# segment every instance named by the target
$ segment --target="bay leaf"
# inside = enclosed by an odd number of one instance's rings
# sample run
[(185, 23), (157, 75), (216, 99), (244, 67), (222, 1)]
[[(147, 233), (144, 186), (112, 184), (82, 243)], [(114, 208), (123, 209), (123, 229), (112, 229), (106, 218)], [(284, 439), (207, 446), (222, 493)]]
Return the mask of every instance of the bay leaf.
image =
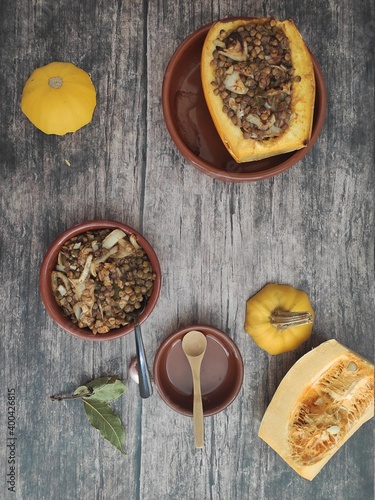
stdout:
[(86, 415), (91, 425), (99, 431), (103, 437), (107, 440), (121, 452), (124, 454), (123, 448), (123, 444), (125, 437), (125, 431), (120, 419), (105, 401), (99, 400), (93, 397), (82, 398)]
[(98, 400), (105, 401), (109, 402), (114, 400), (121, 396), (126, 390), (126, 386), (119, 380), (117, 376), (111, 376), (103, 377), (93, 380), (85, 385), (93, 390), (93, 391), (90, 397)]
[(92, 392), (85, 384), (84, 386), (80, 386), (74, 391), (73, 395), (79, 396), (82, 397), (89, 397), (92, 393)]

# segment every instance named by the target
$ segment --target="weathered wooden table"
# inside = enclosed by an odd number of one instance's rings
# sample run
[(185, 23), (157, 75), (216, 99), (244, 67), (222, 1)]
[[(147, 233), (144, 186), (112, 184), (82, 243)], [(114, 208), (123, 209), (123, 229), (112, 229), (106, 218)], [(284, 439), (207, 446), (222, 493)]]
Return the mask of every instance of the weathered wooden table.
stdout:
[[(334, 338), (372, 360), (374, 349), (374, 64), (375, 20), (372, 0), (245, 2), (233, 0), (190, 2), (175, 2), (85, 1), (4, 0), (0, 3), (1, 175), (1, 395), (0, 497), (30, 500), (55, 499), (231, 500), (262, 499), (373, 499), (373, 422), (366, 423), (335, 456), (312, 483), (297, 476), (257, 435), (261, 417), (282, 377), (299, 357), (328, 338)], [(218, 18), (240, 15), (293, 18), (322, 68), (328, 89), (328, 112), (322, 134), (309, 154), (292, 169), (265, 181), (248, 184), (222, 183), (202, 174), (182, 158), (168, 134), (162, 114), (161, 89), (165, 67), (178, 45), (195, 29)], [(78, 222), (96, 218), (118, 219), (143, 233), (156, 249), (164, 278), (159, 302), (142, 329), (151, 366), (159, 344), (177, 328), (198, 322), (214, 325), (233, 338), (242, 352), (245, 368), (244, 384), (238, 398), (226, 411), (206, 419), (206, 442), (204, 450), (194, 450), (191, 420), (173, 412), (156, 393), (149, 399), (142, 401), (126, 367), (135, 352), (134, 335), (106, 343), (81, 342), (58, 328), (43, 309), (38, 286), (39, 266), (48, 247), (61, 232)], [(71, 61), (90, 73), (99, 95), (93, 122), (73, 135), (48, 137), (34, 127), (20, 111), (20, 95), (31, 70), (55, 60)], [(271, 357), (257, 347), (243, 330), (246, 300), (268, 282), (284, 282), (306, 290), (317, 313), (312, 338), (295, 352)], [(68, 393), (94, 377), (117, 373), (129, 389), (114, 405), (126, 429), (126, 455), (121, 455), (90, 426), (78, 402), (55, 403), (48, 400), (51, 394)], [(8, 390), (15, 394), (15, 493), (9, 492), (10, 466)]]

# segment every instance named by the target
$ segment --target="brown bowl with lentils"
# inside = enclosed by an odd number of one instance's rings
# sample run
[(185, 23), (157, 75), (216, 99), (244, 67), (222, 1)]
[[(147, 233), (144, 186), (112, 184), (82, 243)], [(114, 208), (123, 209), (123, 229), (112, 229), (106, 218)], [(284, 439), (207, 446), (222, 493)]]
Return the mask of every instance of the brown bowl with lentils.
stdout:
[(129, 315), (140, 309), (145, 299), (146, 305), (139, 317), (139, 323), (144, 322), (154, 309), (160, 293), (161, 281), (161, 273), (158, 259), (152, 247), (142, 235), (130, 227), (117, 221), (105, 220), (84, 222), (69, 229), (59, 236), (49, 248), (43, 260), (40, 273), (40, 290), (42, 299), (48, 313), (59, 326), (74, 336), (83, 339), (94, 341), (112, 340), (123, 336), (134, 330), (134, 319)]
[[(254, 182), (272, 177), (289, 169), (305, 157), (316, 142), (322, 130), (325, 118), (327, 105), (327, 95), (323, 73), (314, 55), (310, 53), (314, 72), (316, 88), (314, 107), (312, 131), (310, 139), (306, 147), (300, 149), (258, 160), (238, 163), (230, 154), (219, 135), (208, 109), (202, 86), (201, 69), (202, 48), (212, 24), (208, 24), (200, 28), (188, 36), (174, 52), (167, 66), (164, 76), (162, 90), (162, 104), (164, 117), (167, 128), (176, 147), (189, 163), (201, 172), (218, 180), (229, 182)], [(230, 18), (234, 21), (239, 18)]]

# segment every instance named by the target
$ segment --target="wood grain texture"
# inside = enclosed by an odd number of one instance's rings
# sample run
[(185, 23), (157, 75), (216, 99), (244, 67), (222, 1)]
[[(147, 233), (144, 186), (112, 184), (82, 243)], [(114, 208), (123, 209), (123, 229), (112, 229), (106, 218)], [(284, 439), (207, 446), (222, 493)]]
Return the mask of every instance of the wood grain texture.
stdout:
[[(311, 484), (299, 477), (257, 437), (260, 420), (281, 378), (301, 355), (328, 338), (334, 338), (373, 360), (375, 319), (374, 302), (374, 56), (375, 26), (373, 1), (259, 1), (221, 0), (217, 2), (98, 0), (83, 1), (3, 0), (0, 4), (0, 63), (1, 113), (0, 136), (1, 200), (0, 259), (2, 316), (0, 342), (1, 364), (0, 470), (7, 471), (7, 389), (16, 389), (16, 493), (12, 498), (32, 500), (56, 499), (229, 500), (369, 499), (373, 497), (373, 422), (366, 423), (336, 455)], [(164, 71), (175, 49), (193, 30), (216, 19), (234, 15), (292, 17), (322, 67), (328, 90), (328, 112), (323, 132), (311, 152), (295, 167), (276, 177), (253, 184), (226, 184), (202, 175), (180, 156), (167, 132), (162, 113), (161, 90)], [(86, 343), (70, 337), (53, 324), (42, 306), (38, 286), (39, 267), (46, 249), (62, 231), (80, 221), (96, 218), (118, 219), (142, 232), (155, 248), (163, 271), (162, 295), (152, 315), (142, 328), (150, 365), (162, 340), (179, 327), (200, 322), (220, 328), (233, 338), (241, 350), (245, 366), (245, 382), (238, 398), (226, 411), (205, 420), (206, 444), (204, 450), (194, 450), (191, 420), (174, 413), (156, 394), (148, 400), (140, 400), (137, 386), (128, 378), (127, 367), (136, 350), (133, 335), (107, 343)], [(55, 60), (71, 61), (90, 73), (99, 95), (93, 122), (74, 134), (63, 137), (45, 136), (22, 115), (19, 106), (23, 85), (34, 68)], [(269, 281), (288, 283), (307, 291), (317, 314), (312, 338), (296, 351), (272, 358), (256, 347), (243, 330), (246, 300)], [(68, 393), (92, 378), (117, 373), (128, 386), (128, 392), (114, 404), (126, 428), (126, 456), (122, 456), (90, 427), (79, 402), (49, 402), (50, 394)], [(0, 484), (0, 498), (8, 498), (5, 473)]]

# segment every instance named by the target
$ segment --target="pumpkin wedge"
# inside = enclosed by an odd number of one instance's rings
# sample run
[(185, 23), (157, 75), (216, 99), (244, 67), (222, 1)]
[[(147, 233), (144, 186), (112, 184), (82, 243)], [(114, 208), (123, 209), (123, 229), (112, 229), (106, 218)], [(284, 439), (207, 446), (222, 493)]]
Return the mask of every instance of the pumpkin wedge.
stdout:
[(263, 417), (258, 435), (270, 446), (300, 475), (306, 479), (312, 480), (339, 449), (361, 426), (374, 415), (374, 365), (338, 342), (332, 339), (323, 343), (302, 357), (289, 371), (279, 385)]
[(311, 137), (315, 96), (315, 78), (311, 56), (295, 24), (290, 20), (283, 21), (267, 18), (246, 18), (220, 21), (212, 25), (204, 42), (201, 58), (201, 78), (204, 95), (212, 119), (221, 139), (231, 155), (238, 162), (249, 162), (301, 149), (307, 145)]

